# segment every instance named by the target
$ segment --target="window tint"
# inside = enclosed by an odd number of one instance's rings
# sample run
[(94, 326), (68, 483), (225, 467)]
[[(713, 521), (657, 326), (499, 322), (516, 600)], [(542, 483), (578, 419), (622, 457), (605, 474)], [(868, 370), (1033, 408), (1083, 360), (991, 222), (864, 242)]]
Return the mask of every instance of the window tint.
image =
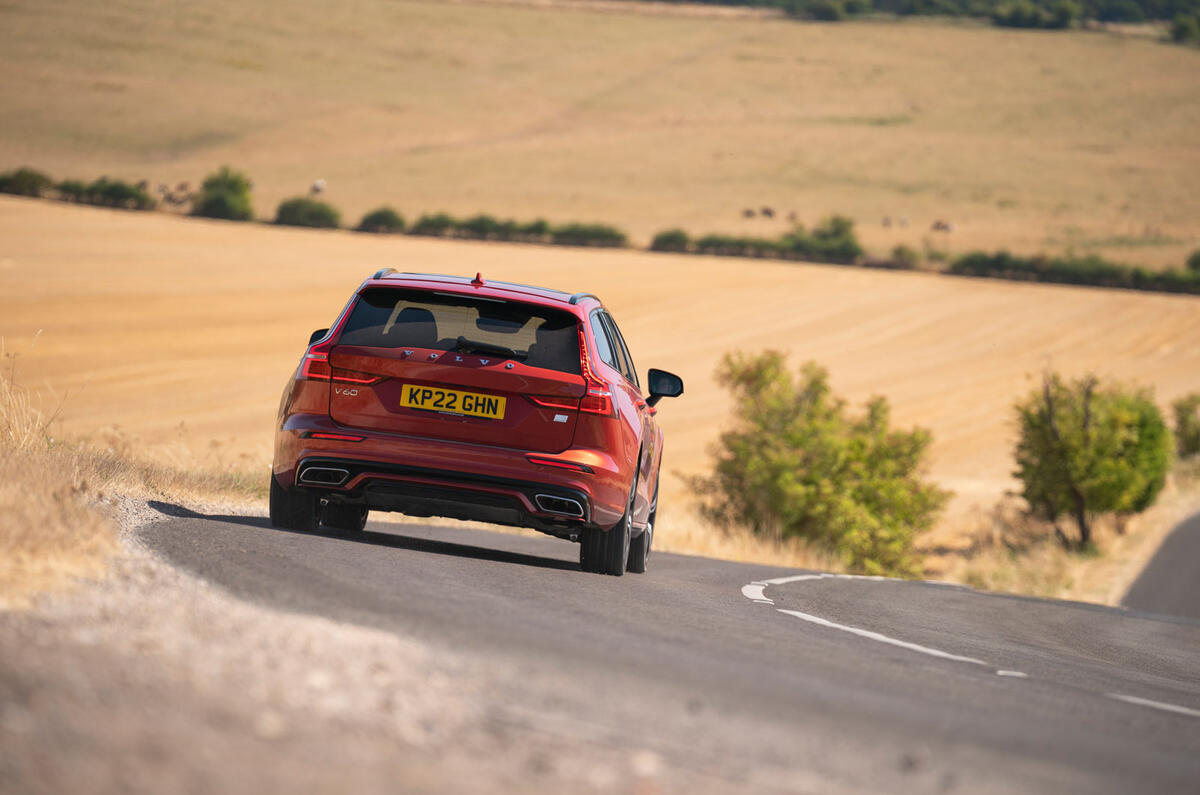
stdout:
[(590, 316), (590, 322), (599, 355), (602, 360), (616, 369), (621, 370), (607, 331), (600, 318), (600, 312), (593, 312)]
[(606, 312), (604, 316), (604, 320), (620, 352), (622, 365), (617, 369), (621, 369), (627, 380), (640, 387), (640, 383), (637, 376), (636, 369), (623, 338), (612, 317)]
[[(338, 339), (338, 344), (382, 348), (419, 348), (450, 351), (457, 349), (487, 357), (489, 351), (470, 348), (470, 343), (513, 351), (513, 358), (532, 366), (577, 374), (581, 372), (578, 345), (577, 319), (571, 314), (520, 302), (484, 300), (472, 297), (392, 288), (371, 288), (360, 295)], [(498, 357), (507, 355), (496, 350)]]

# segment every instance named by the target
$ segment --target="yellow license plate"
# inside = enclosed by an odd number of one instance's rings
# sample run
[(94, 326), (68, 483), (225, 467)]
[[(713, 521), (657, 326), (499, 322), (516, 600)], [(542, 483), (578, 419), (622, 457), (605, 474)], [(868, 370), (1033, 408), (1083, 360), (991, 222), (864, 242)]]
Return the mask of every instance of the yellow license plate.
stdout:
[(507, 398), (446, 389), (408, 384), (403, 386), (400, 404), (405, 407), (497, 419), (503, 419)]

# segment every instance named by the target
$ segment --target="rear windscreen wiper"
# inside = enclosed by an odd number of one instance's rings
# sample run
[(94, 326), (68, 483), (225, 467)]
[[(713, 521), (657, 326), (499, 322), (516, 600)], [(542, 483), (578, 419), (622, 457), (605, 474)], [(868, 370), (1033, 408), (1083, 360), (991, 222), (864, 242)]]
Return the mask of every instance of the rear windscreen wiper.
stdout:
[(487, 353), (505, 357), (511, 359), (524, 359), (525, 355), (505, 346), (478, 341), (470, 340), (463, 336), (458, 336), (455, 349), (458, 353)]

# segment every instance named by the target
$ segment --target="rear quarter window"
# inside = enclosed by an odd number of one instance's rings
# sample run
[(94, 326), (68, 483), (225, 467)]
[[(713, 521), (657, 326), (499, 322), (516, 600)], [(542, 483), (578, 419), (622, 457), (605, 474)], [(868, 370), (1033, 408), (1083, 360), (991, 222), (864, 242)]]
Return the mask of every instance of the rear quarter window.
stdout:
[[(470, 296), (380, 287), (361, 292), (338, 338), (338, 344), (380, 348), (419, 348), (448, 351), (459, 350), (486, 358), (490, 355), (521, 361), (531, 366), (576, 374), (581, 373), (578, 342), (578, 320), (574, 315), (537, 305), (511, 301), (493, 301)], [(500, 349), (512, 350), (511, 358)]]

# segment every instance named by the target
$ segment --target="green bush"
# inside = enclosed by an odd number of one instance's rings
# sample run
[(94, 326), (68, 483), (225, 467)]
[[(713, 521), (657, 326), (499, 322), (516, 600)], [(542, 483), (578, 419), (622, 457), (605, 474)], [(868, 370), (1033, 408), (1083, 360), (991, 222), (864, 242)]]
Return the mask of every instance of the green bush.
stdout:
[(41, 197), (45, 191), (53, 185), (53, 180), (44, 173), (28, 167), (24, 167), (15, 170), (0, 174), (0, 193), (4, 193), (32, 197)]
[(431, 215), (422, 215), (409, 231), (410, 235), (433, 236), (442, 237), (455, 230), (459, 223), (451, 216), (445, 213), (438, 213)]
[[(1102, 388), (1092, 375), (1068, 383), (1057, 374), (1046, 374), (1042, 387), (1015, 405), (1019, 427), (1019, 439), (1016, 450), (1017, 477), (1023, 483), (1023, 495), (1033, 513), (1054, 523), (1064, 546), (1086, 549), (1092, 546), (1091, 522), (1097, 514), (1136, 514), (1151, 506), (1163, 488), (1171, 457), (1171, 437), (1150, 393), (1116, 387)], [(1057, 526), (1062, 516), (1071, 516), (1079, 532), (1077, 543), (1071, 541)]]
[(281, 225), (321, 228), (338, 228), (340, 224), (340, 213), (328, 203), (305, 197), (296, 197), (282, 202), (278, 207), (274, 223)]
[(831, 22), (845, 19), (847, 12), (839, 0), (790, 0), (785, 10), (791, 16), (802, 19)]
[(910, 270), (916, 268), (920, 262), (920, 255), (915, 249), (903, 244), (899, 244), (892, 249), (892, 260), (897, 268)]
[(1176, 441), (1176, 449), (1181, 458), (1191, 457), (1200, 454), (1200, 394), (1192, 393), (1173, 402), (1172, 406), (1175, 421), (1174, 430)]
[(405, 229), (405, 219), (391, 207), (384, 206), (367, 213), (362, 219), (356, 229), (363, 232), (389, 234), (402, 233)]
[(1200, 16), (1190, 16), (1181, 14), (1174, 19), (1171, 26), (1170, 34), (1172, 41), (1182, 44), (1200, 43)]
[(920, 570), (912, 545), (916, 534), (930, 527), (950, 495), (919, 477), (931, 436), (920, 428), (907, 431), (891, 428), (888, 402), (879, 396), (868, 403), (864, 415), (850, 416), (845, 401), (833, 395), (826, 370), (811, 362), (803, 366), (797, 379), (788, 371), (783, 353), (768, 351), (758, 355), (727, 354), (716, 373), (718, 381), (734, 393), (735, 428), (722, 434), (716, 449), (717, 459), (713, 476), (696, 480), (696, 489), (709, 498), (704, 513), (719, 522), (746, 524), (756, 533), (780, 537), (800, 537), (838, 552), (853, 571), (914, 577)]
[(1041, 6), (1025, 0), (1016, 0), (1016, 2), (1006, 3), (996, 6), (991, 15), (994, 24), (1005, 27), (1044, 29), (1066, 29), (1082, 16), (1082, 8), (1071, 0), (1059, 0), (1049, 7)]
[(649, 249), (654, 251), (673, 252), (687, 252), (691, 243), (689, 236), (683, 229), (670, 229), (658, 233), (654, 238)]
[(517, 233), (520, 239), (529, 242), (544, 242), (548, 240), (551, 230), (551, 225), (545, 220), (540, 218), (527, 223), (518, 225), (517, 229)]
[(1200, 249), (1192, 253), (1188, 258), (1186, 262), (1186, 268), (1188, 272), (1200, 275)]
[(551, 242), (557, 245), (587, 246), (604, 247), (624, 247), (628, 245), (628, 240), (625, 234), (612, 226), (601, 224), (570, 223), (560, 226), (556, 226), (551, 229), (550, 236)]
[(85, 202), (99, 206), (139, 210), (153, 210), (157, 205), (156, 200), (143, 188), (118, 180), (111, 180), (106, 177), (101, 177), (88, 185), (84, 191), (83, 198)]
[(87, 184), (80, 180), (72, 180), (68, 179), (55, 184), (54, 188), (60, 199), (73, 202), (84, 202), (87, 198)]
[(192, 214), (196, 216), (239, 221), (247, 221), (253, 219), (253, 209), (250, 194), (252, 183), (245, 174), (233, 170), (227, 166), (222, 166), (218, 171), (208, 176), (202, 184), (200, 192), (193, 205)]
[(485, 240), (492, 239), (499, 239), (506, 229), (511, 230), (511, 226), (506, 227), (506, 224), (487, 214), (480, 214), (467, 219), (457, 225), (457, 231), (459, 236), (468, 238)]

